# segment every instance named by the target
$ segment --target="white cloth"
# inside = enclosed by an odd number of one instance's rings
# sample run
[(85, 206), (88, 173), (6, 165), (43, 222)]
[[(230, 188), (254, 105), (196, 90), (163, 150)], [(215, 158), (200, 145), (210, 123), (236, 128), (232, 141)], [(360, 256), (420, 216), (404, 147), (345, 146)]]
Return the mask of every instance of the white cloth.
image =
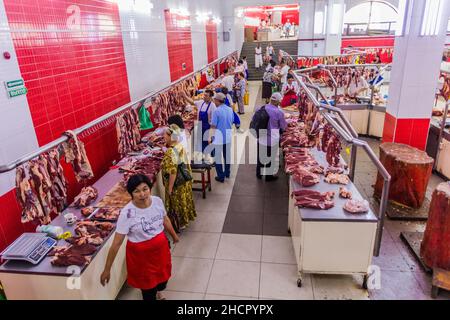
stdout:
[(255, 50), (255, 67), (258, 68), (262, 67), (263, 65), (262, 52), (262, 48), (260, 47), (261, 48), (256, 47)]
[(280, 73), (281, 77), (281, 83), (283, 84), (287, 82), (287, 76), (290, 69), (291, 68), (287, 65), (286, 65), (281, 69)]
[[(194, 102), (198, 110), (197, 114), (198, 118), (199, 116), (200, 111), (206, 111), (209, 103), (207, 103), (202, 99)], [(210, 124), (211, 124), (212, 116), (213, 113), (216, 109), (217, 108), (213, 101), (209, 102), (211, 103), (209, 108), (208, 111), (208, 119)]]
[(155, 196), (151, 196), (152, 202), (150, 207), (143, 209), (138, 208), (131, 202), (129, 203), (122, 209), (117, 222), (116, 231), (118, 234), (127, 235), (130, 242), (137, 243), (146, 241), (151, 239), (163, 232), (164, 228), (163, 222), (166, 215), (165, 207), (161, 198)]
[(297, 82), (295, 80), (290, 86), (288, 83), (284, 83), (282, 87), (282, 91), (281, 91), (284, 96), (288, 91), (290, 91), (291, 90), (297, 93), (299, 92), (299, 86)]
[(246, 60), (243, 61), (244, 70), (247, 71), (248, 69), (248, 64)]
[(221, 85), (227, 88), (230, 93), (233, 89), (234, 83), (234, 76), (232, 75), (226, 75), (222, 80)]

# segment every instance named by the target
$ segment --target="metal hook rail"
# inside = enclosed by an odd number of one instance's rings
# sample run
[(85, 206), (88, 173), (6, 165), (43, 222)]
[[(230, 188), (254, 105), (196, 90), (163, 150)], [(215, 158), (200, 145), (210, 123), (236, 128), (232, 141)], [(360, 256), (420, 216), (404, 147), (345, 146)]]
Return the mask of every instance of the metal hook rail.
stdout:
[[(352, 157), (350, 165), (354, 175), (354, 171), (356, 164), (356, 148), (361, 147), (366, 153), (377, 168), (384, 180), (382, 193), (380, 203), (380, 207), (378, 217), (378, 223), (376, 237), (376, 241), (374, 249), (374, 256), (379, 256), (381, 245), (385, 213), (387, 207), (388, 199), (391, 177), (383, 165), (370, 147), (367, 142), (359, 139), (355, 129), (353, 128), (348, 120), (340, 109), (318, 101), (310, 90), (311, 87), (320, 92), (320, 89), (316, 86), (306, 85), (302, 79), (306, 76), (298, 73), (294, 73), (295, 78), (301, 87), (306, 93), (313, 103), (328, 122), (347, 143), (352, 145)], [(337, 123), (330, 112), (336, 112), (346, 127), (343, 127)]]
[[(136, 105), (140, 105), (148, 99), (165, 92), (169, 90), (174, 86), (190, 78), (196, 74), (214, 65), (219, 64), (230, 57), (237, 54), (237, 50), (206, 65), (200, 69), (185, 76), (173, 82), (167, 86), (155, 92), (148, 93), (143, 97), (135, 101), (130, 102), (78, 128), (72, 131), (77, 135), (97, 125), (110, 118), (115, 116), (128, 109)], [(47, 144), (32, 152), (25, 155), (14, 161), (4, 165), (0, 165), (0, 173), (8, 172), (46, 152), (47, 152), (58, 146), (68, 140), (67, 136), (64, 135), (59, 138)]]

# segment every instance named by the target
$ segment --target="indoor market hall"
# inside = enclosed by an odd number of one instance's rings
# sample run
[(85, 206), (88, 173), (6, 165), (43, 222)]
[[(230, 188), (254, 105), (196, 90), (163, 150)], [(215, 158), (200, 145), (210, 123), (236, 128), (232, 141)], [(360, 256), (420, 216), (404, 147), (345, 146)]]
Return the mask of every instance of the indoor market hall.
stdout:
[[(122, 302), (132, 300), (174, 300), (186, 307), (194, 300), (246, 300), (249, 306), (256, 300), (271, 300), (276, 308), (278, 300), (417, 300), (450, 301), (450, 102), (450, 0), (314, 0), (282, 1), (258, 0), (239, 1), (199, 0), (0, 0), (0, 129), (0, 300), (114, 300)], [(154, 308), (174, 307), (161, 303)]]

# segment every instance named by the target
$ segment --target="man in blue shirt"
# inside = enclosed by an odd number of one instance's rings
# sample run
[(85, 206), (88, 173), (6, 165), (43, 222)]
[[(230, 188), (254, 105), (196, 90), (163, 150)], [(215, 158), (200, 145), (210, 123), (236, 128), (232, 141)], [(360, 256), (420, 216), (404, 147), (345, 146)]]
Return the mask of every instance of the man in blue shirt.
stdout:
[(231, 157), (232, 126), (234, 122), (234, 116), (233, 111), (231, 108), (224, 104), (226, 97), (223, 93), (216, 93), (213, 98), (215, 103), (218, 107), (213, 114), (211, 124), (211, 136), (210, 143), (214, 145), (215, 154), (216, 170), (217, 174), (216, 181), (223, 183), (225, 179), (230, 177)]

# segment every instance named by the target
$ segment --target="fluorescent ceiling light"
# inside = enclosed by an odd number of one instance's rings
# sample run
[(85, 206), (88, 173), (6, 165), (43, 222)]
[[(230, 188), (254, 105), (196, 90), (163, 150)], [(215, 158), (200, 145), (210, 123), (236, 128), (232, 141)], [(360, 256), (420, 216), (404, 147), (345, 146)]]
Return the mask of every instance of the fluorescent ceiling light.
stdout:
[(425, 9), (423, 15), (422, 25), (420, 35), (423, 36), (437, 36), (440, 31), (440, 25), (442, 20), (442, 16), (444, 7), (444, 0), (426, 0)]
[(219, 24), (223, 21), (218, 17), (213, 17), (213, 23), (215, 24)]

